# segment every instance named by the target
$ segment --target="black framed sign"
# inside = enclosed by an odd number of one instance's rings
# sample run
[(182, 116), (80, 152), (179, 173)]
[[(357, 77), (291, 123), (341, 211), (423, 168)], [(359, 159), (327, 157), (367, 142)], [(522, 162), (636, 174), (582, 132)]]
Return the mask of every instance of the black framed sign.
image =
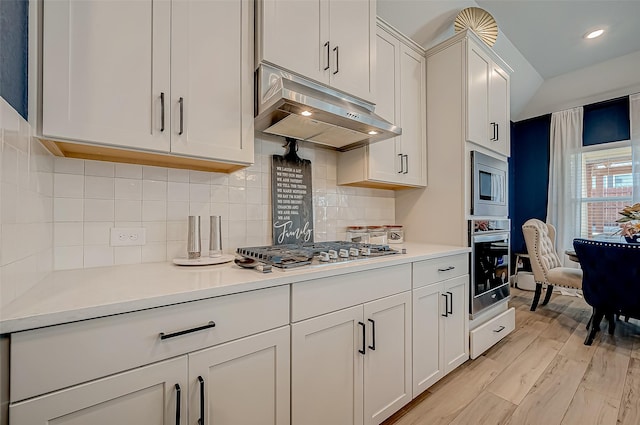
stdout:
[(272, 229), (274, 245), (310, 242), (314, 242), (313, 225), (314, 227), (313, 211), (311, 161), (299, 158), (296, 153), (296, 143), (289, 141), (289, 151), (285, 156), (277, 155), (272, 155)]

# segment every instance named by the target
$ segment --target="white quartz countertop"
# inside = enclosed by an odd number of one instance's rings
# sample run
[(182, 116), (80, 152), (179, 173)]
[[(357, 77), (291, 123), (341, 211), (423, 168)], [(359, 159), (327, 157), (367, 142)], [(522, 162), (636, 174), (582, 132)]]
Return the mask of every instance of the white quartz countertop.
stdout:
[(406, 254), (381, 257), (369, 260), (358, 260), (342, 264), (314, 266), (284, 271), (273, 267), (273, 272), (264, 274), (251, 269), (240, 268), (232, 262), (220, 265), (184, 267), (165, 262), (58, 271), (52, 273), (24, 294), (0, 310), (0, 334), (8, 333), (179, 303), (242, 292), (377, 268), (470, 252), (470, 248), (440, 245), (417, 244), (391, 245), (395, 249), (407, 248)]

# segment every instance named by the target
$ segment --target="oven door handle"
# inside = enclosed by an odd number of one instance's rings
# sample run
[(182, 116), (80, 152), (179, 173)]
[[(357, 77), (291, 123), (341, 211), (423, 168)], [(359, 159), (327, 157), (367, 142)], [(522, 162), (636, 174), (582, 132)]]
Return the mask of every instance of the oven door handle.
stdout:
[(491, 242), (504, 241), (509, 239), (509, 233), (493, 233), (491, 234), (474, 234), (472, 237), (472, 243), (483, 242)]

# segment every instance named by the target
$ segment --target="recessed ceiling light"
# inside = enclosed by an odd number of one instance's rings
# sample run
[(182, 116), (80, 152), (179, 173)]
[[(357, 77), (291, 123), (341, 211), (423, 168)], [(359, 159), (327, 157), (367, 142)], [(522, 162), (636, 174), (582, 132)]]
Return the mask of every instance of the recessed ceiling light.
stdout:
[(598, 30), (594, 30), (588, 33), (584, 36), (585, 38), (590, 39), (596, 38), (600, 36), (604, 33), (604, 30), (602, 29), (596, 29)]
[(372, 130), (367, 133), (370, 135), (376, 135), (379, 133), (376, 131)]
[(301, 115), (306, 116), (310, 116), (313, 114), (309, 111), (306, 111), (306, 110), (302, 112), (301, 111)]

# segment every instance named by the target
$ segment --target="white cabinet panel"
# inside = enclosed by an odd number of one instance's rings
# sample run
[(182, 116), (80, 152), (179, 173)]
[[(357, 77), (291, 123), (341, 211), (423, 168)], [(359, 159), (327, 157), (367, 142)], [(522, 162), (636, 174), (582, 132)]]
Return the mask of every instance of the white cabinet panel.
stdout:
[(411, 295), (410, 291), (368, 303), (364, 305), (364, 316), (367, 334), (367, 349), (364, 358), (364, 424), (379, 424), (411, 400), (412, 396), (411, 379)]
[(445, 301), (440, 292), (441, 285), (436, 284), (419, 288), (413, 291), (413, 397), (417, 396), (444, 376), (444, 370), (440, 361), (442, 356), (440, 343), (442, 331), (440, 319), (441, 304)]
[(172, 136), (171, 151), (175, 153), (248, 162), (253, 158), (253, 137), (247, 138), (249, 132), (253, 132), (251, 71), (242, 64), (252, 61), (252, 45), (248, 22), (253, 20), (249, 1), (227, 0), (218, 0), (213, 2), (197, 1), (172, 1), (172, 61), (171, 128)]
[(47, 136), (160, 151), (169, 151), (168, 121), (162, 130), (162, 96), (168, 109), (170, 82), (170, 3), (166, 1), (108, 1), (96, 2), (67, 0), (44, 2), (43, 66), (43, 134)]
[(363, 342), (362, 315), (362, 306), (356, 306), (301, 322), (292, 324), (292, 423), (310, 425), (354, 425), (363, 423), (363, 366), (364, 356), (357, 351), (362, 349)]
[[(290, 346), (289, 341), (290, 327), (281, 328), (193, 353), (189, 355), (189, 377), (190, 387), (189, 424), (195, 424), (204, 415), (204, 423), (220, 425), (288, 425), (290, 421), (289, 407), (290, 389)], [(201, 411), (201, 392), (204, 387), (204, 412)], [(200, 386), (199, 377), (203, 379)]]
[(469, 276), (465, 275), (444, 282), (444, 293), (448, 295), (449, 308), (447, 312), (447, 316), (443, 317), (444, 329), (443, 327), (444, 345), (443, 355), (444, 357), (444, 368), (445, 374), (450, 372), (463, 363), (469, 358), (468, 305), (469, 307), (468, 296), (468, 286)]
[(257, 61), (264, 61), (371, 102), (374, 100), (375, 48), (375, 0), (260, 0), (258, 4), (257, 23), (259, 34), (257, 53)]
[[(187, 370), (187, 357), (183, 356), (167, 361), (143, 367), (63, 390), (10, 405), (9, 411), (10, 425), (88, 425), (136, 424), (145, 425), (176, 425), (177, 406), (180, 405), (180, 424), (186, 424)], [(180, 400), (178, 400), (177, 384), (180, 388)]]

